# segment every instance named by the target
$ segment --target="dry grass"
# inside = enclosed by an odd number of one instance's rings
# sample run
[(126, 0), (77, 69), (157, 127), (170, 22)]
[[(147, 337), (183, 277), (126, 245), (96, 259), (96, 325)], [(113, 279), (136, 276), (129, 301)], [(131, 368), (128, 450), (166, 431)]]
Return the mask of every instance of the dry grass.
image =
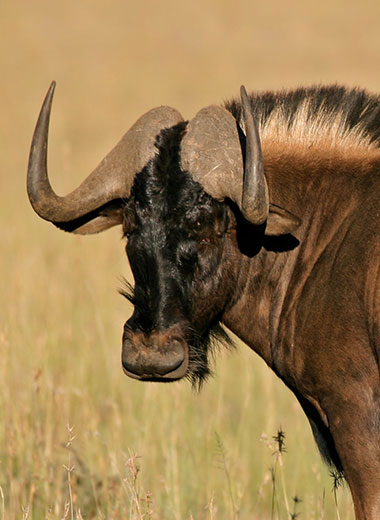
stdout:
[[(129, 274), (117, 229), (96, 237), (73, 237), (59, 232), (33, 215), (25, 196), (25, 173), (29, 143), (37, 111), (50, 81), (56, 78), (58, 86), (53, 115), (49, 164), (56, 191), (65, 192), (78, 183), (144, 110), (164, 103), (178, 107), (188, 118), (201, 107), (236, 94), (241, 83), (252, 89), (336, 81), (380, 91), (378, 70), (380, 43), (378, 29), (380, 4), (376, 0), (309, 3), (299, 1), (254, 3), (250, 0), (195, 2), (98, 0), (55, 2), (44, 0), (10, 2), (6, 0), (0, 4), (1, 47), (0, 116), (1, 259), (2, 288), (0, 296), (0, 519), (103, 519), (226, 520), (303, 518), (328, 520), (338, 517), (332, 490), (333, 483), (318, 456), (306, 421), (293, 397), (246, 347), (240, 346), (238, 353), (220, 356), (216, 369), (217, 375), (198, 396), (185, 384), (145, 385), (126, 379), (120, 368), (120, 331), (131, 310), (117, 294), (118, 279)], [(348, 490), (337, 491), (340, 518), (353, 518)], [(287, 451), (279, 453), (273, 438), (280, 427), (286, 432)]]

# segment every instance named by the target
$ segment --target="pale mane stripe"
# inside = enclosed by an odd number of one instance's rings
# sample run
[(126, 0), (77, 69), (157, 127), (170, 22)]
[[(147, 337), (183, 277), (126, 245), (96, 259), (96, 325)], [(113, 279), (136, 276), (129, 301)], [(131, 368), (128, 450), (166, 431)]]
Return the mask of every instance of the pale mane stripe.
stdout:
[[(254, 116), (258, 124), (261, 138), (264, 141), (304, 144), (305, 146), (324, 145), (332, 148), (341, 147), (375, 149), (380, 147), (380, 97), (369, 94), (365, 90), (355, 89), (349, 89), (339, 86), (318, 86), (287, 91), (256, 93), (252, 93), (250, 97)], [(241, 111), (240, 102), (235, 99), (225, 104), (226, 108), (231, 111), (235, 118), (241, 123)]]

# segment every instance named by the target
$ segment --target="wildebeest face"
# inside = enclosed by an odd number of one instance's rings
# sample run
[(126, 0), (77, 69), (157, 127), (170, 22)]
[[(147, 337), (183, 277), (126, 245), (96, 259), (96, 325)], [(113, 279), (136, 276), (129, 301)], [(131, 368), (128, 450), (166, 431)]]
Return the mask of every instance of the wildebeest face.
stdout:
[[(128, 241), (127, 251), (135, 278), (135, 289), (124, 294), (135, 304), (135, 312), (125, 327), (122, 362), (125, 370), (132, 377), (159, 381), (178, 379), (186, 375), (196, 381), (208, 374), (207, 355), (210, 336), (224, 334), (218, 323), (235, 287), (236, 271), (240, 269), (241, 255), (236, 257), (228, 226), (236, 217), (254, 228), (265, 229), (265, 233), (279, 235), (292, 232), (299, 224), (299, 218), (270, 203), (259, 134), (253, 117), (251, 102), (245, 90), (241, 88), (241, 107), (245, 132), (240, 127), (237, 120), (226, 108), (214, 106), (203, 108), (187, 125), (178, 110), (168, 107), (158, 107), (141, 116), (103, 160), (75, 190), (64, 197), (58, 196), (51, 187), (47, 169), (47, 147), (50, 113), (55, 85), (53, 82), (44, 100), (33, 136), (28, 168), (27, 186), (29, 199), (34, 209), (40, 216), (66, 231), (82, 234), (98, 233), (122, 222)], [(251, 256), (255, 253), (249, 240), (249, 248), (242, 252)], [(224, 201), (230, 201), (236, 211), (234, 216)], [(241, 233), (237, 233), (238, 246), (244, 245)]]
[(133, 314), (124, 327), (122, 360), (124, 369), (129, 376), (144, 380), (170, 381), (186, 376), (196, 381), (208, 374), (207, 353), (209, 340), (216, 328), (230, 291), (228, 264), (225, 260), (229, 218), (227, 206), (208, 196), (199, 184), (193, 181), (190, 175), (179, 168), (179, 147), (183, 125), (162, 132), (157, 144), (159, 155), (136, 177), (130, 200), (125, 208), (124, 232), (128, 240), (126, 250), (135, 280), (135, 288), (126, 295), (135, 306)]

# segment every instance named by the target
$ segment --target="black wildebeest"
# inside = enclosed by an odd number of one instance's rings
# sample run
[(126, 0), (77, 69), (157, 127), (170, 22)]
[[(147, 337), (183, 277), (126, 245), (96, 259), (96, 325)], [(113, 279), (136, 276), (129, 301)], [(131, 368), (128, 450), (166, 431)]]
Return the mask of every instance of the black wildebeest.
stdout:
[(124, 292), (136, 308), (124, 327), (122, 361), (125, 374), (140, 380), (171, 381), (186, 377), (198, 383), (208, 374), (208, 354), (211, 336), (223, 334), (220, 323), (225, 324), (264, 359), (296, 396), (307, 415), (323, 457), (345, 475), (351, 489), (357, 520), (380, 519), (380, 391), (379, 358), (380, 272), (379, 268), (380, 168), (380, 99), (358, 89), (350, 90), (337, 86), (248, 95), (242, 87), (241, 99), (203, 109), (189, 122), (184, 122), (179, 112), (169, 107), (159, 107), (142, 116), (86, 180), (75, 191), (64, 197), (56, 196), (49, 183), (46, 164), (48, 128), (54, 85), (50, 87), (34, 133), (28, 172), (28, 192), (32, 206), (39, 215), (64, 230), (82, 234), (98, 232), (121, 223), (136, 286)]

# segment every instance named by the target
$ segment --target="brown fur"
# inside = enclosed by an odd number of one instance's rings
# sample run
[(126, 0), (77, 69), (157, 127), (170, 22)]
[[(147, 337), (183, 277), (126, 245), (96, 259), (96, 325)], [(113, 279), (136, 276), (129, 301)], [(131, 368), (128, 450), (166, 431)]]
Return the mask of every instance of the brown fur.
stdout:
[(328, 445), (328, 459), (342, 469), (351, 488), (357, 520), (374, 520), (380, 517), (380, 378), (379, 374), (380, 246), (379, 222), (380, 188), (378, 181), (380, 166), (379, 150), (371, 146), (367, 150), (362, 147), (326, 146), (321, 142), (312, 147), (304, 143), (276, 142), (272, 138), (263, 143), (266, 172), (272, 201), (302, 217), (302, 226), (296, 234), (300, 242), (299, 247), (281, 254), (262, 248), (254, 258), (243, 257), (235, 244), (235, 262), (240, 263), (240, 273), (236, 283), (240, 298), (229, 308), (224, 317), (224, 323), (257, 352), (295, 393), (308, 415), (317, 437), (322, 436), (322, 451)]

